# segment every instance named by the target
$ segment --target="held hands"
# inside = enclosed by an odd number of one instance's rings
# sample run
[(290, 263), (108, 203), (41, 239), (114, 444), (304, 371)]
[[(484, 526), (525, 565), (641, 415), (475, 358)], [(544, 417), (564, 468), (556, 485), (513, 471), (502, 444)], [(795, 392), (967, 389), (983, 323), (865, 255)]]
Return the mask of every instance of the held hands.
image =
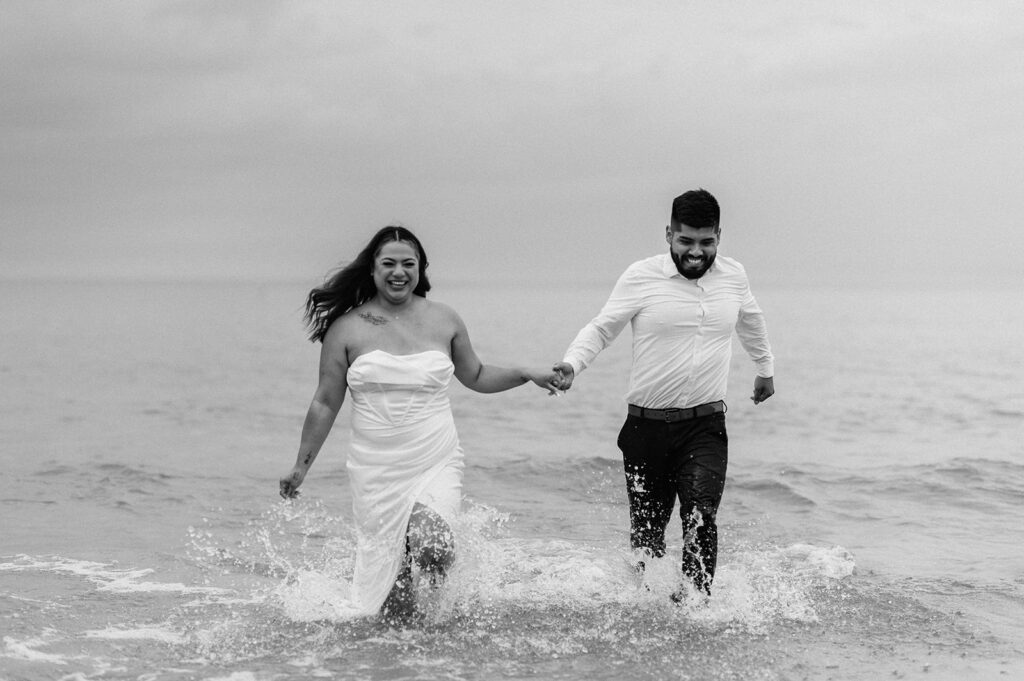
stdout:
[(282, 498), (287, 499), (293, 499), (298, 497), (300, 494), (298, 487), (301, 485), (308, 470), (296, 465), (286, 476), (281, 478), (279, 482), (279, 492)]
[(553, 365), (552, 369), (556, 374), (558, 378), (558, 382), (557, 386), (559, 390), (566, 391), (570, 389), (572, 385), (574, 377), (574, 369), (568, 362), (558, 362)]
[(773, 377), (764, 378), (759, 376), (755, 377), (753, 394), (750, 399), (757, 405), (771, 397), (775, 393)]
[(529, 371), (528, 373), (530, 380), (540, 387), (548, 391), (548, 395), (559, 395), (561, 391), (567, 390), (571, 387), (573, 375), (573, 370), (571, 366), (565, 363), (557, 363), (552, 367), (551, 371)]
[(542, 371), (528, 370), (527, 375), (531, 381), (539, 387), (548, 391), (549, 396), (558, 395), (558, 391), (561, 390), (560, 385), (561, 382), (558, 374), (554, 372), (546, 372)]

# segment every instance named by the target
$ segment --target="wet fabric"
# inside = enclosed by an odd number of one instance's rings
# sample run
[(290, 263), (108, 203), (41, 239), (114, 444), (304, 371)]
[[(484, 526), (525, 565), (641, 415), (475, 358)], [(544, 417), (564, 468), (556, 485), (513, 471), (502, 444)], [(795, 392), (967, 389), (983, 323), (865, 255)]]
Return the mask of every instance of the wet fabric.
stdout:
[(684, 537), (681, 572), (700, 590), (709, 593), (717, 562), (717, 531), (716, 516), (725, 486), (728, 441), (725, 425), (725, 414), (719, 413), (670, 424), (629, 415), (619, 433), (618, 446), (622, 452), (630, 507), (631, 547), (657, 557), (665, 556), (665, 532), (678, 497)]
[(463, 456), (450, 407), (448, 389), (455, 367), (444, 352), (434, 350), (397, 356), (377, 349), (357, 358), (349, 366), (347, 381), (353, 404), (351, 450), (346, 461), (353, 495), (353, 511), (358, 533), (358, 542), (351, 595), (365, 615), (377, 613), (395, 582), (404, 556), (406, 532), (414, 504), (421, 502), (449, 521), (460, 508)]

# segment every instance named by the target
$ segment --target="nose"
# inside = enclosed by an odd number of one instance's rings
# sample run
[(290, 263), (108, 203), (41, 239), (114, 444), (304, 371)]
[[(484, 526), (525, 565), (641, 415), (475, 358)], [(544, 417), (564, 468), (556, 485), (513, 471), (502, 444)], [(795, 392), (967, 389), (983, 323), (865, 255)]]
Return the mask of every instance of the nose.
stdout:
[(688, 249), (687, 253), (690, 255), (698, 256), (702, 254), (702, 250), (699, 244), (692, 244), (690, 248)]

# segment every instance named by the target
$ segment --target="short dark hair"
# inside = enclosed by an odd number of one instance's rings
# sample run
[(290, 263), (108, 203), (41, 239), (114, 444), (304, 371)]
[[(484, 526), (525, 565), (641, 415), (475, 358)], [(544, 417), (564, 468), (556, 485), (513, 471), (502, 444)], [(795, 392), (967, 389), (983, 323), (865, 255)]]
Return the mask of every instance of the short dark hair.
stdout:
[(719, 228), (720, 210), (718, 202), (711, 193), (701, 188), (696, 190), (687, 191), (674, 199), (672, 206), (671, 219), (672, 223), (680, 223), (696, 229), (710, 227)]
[(329, 276), (323, 286), (312, 289), (307, 297), (305, 316), (311, 342), (322, 342), (331, 324), (345, 313), (371, 299), (377, 293), (373, 278), (374, 260), (384, 245), (390, 242), (405, 242), (411, 244), (417, 251), (419, 262), (419, 281), (413, 293), (424, 298), (431, 287), (426, 272), (428, 260), (420, 240), (409, 230), (401, 226), (392, 225), (379, 230), (353, 261)]

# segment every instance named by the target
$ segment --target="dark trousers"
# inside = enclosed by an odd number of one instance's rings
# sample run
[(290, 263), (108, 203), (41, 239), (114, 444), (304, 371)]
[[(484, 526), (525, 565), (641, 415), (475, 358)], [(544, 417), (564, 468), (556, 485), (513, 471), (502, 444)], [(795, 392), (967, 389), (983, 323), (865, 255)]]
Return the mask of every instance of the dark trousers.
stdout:
[(702, 591), (709, 594), (717, 559), (717, 534), (716, 515), (724, 489), (727, 464), (727, 437), (724, 412), (670, 423), (628, 415), (616, 442), (623, 454), (630, 513), (632, 548), (644, 550), (657, 558), (665, 555), (665, 531), (678, 497), (684, 537), (682, 571)]

